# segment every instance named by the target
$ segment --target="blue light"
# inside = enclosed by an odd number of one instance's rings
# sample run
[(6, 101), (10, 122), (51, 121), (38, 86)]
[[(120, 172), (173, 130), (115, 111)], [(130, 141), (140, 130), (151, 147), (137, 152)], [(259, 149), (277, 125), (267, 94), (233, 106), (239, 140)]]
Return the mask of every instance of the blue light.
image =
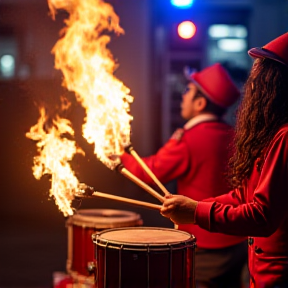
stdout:
[(176, 7), (184, 9), (192, 7), (193, 3), (193, 0), (170, 0), (172, 5)]

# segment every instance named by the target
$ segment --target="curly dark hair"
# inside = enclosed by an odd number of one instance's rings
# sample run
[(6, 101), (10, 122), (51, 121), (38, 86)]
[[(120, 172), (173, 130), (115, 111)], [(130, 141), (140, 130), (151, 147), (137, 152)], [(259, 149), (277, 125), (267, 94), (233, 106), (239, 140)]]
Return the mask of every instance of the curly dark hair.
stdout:
[(235, 153), (229, 161), (229, 170), (228, 174), (230, 183), (234, 189), (242, 187), (244, 181), (250, 177), (255, 163), (256, 159), (261, 159), (257, 163), (257, 168), (260, 172), (264, 162), (265, 150), (275, 134), (284, 123), (288, 123), (288, 67), (273, 60), (265, 58), (255, 60), (249, 76), (244, 86), (244, 96), (237, 112), (237, 118), (235, 130), (234, 148)]

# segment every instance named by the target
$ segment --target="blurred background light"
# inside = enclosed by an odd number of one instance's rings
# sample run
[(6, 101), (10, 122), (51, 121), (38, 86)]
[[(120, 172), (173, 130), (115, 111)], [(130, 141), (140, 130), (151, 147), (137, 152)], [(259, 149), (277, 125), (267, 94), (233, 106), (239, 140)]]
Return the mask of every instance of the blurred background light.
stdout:
[(196, 27), (194, 23), (190, 21), (182, 21), (178, 26), (178, 30), (177, 28), (178, 34), (179, 36), (184, 39), (190, 39), (195, 35), (196, 31)]
[(0, 70), (3, 77), (11, 77), (14, 75), (15, 69), (15, 59), (12, 55), (6, 54), (7, 55), (2, 55), (0, 58)]
[(246, 27), (242, 25), (235, 25), (215, 24), (216, 25), (211, 25), (209, 28), (208, 33), (211, 38), (223, 38), (227, 37), (242, 38), (246, 38), (248, 33)]
[(219, 49), (226, 52), (239, 52), (246, 51), (247, 49), (247, 42), (243, 39), (219, 39), (217, 43)]
[(171, 4), (176, 7), (179, 8), (186, 9), (192, 7), (193, 3), (193, 0), (171, 0)]

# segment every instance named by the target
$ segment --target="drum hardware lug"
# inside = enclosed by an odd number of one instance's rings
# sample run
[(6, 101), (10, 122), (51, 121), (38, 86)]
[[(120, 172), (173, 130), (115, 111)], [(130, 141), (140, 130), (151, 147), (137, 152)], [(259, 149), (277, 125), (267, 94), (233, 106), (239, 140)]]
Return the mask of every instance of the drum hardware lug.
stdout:
[(97, 242), (97, 236), (98, 238), (99, 230), (97, 233), (97, 231), (91, 235), (92, 242), (95, 243), (96, 240)]
[(96, 272), (97, 266), (95, 262), (91, 261), (87, 263), (87, 270), (90, 275), (94, 274), (96, 278)]
[(97, 283), (97, 266), (96, 262), (91, 261), (87, 263), (87, 270), (90, 276), (93, 274), (94, 274), (94, 282)]

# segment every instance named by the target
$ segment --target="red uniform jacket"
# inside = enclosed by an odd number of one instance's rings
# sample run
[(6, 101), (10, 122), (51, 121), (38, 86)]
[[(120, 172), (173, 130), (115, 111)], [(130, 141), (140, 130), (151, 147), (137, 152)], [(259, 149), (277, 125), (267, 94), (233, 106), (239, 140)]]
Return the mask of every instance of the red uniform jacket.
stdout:
[(244, 193), (245, 197), (243, 202), (238, 195), (239, 190), (232, 191), (228, 194), (216, 197), (213, 202), (199, 202), (195, 214), (197, 224), (210, 231), (227, 233), (242, 236), (247, 235), (252, 236), (248, 239), (249, 249), (249, 268), (252, 280), (256, 288), (264, 288), (288, 287), (288, 124), (285, 124), (275, 135), (268, 148), (265, 157), (265, 163), (260, 173), (256, 172), (257, 160), (251, 176), (247, 183)]
[[(213, 122), (203, 122), (195, 126), (188, 130), (183, 130), (182, 137), (174, 136), (154, 155), (143, 159), (148, 166), (162, 183), (166, 183), (177, 178), (177, 193), (199, 200), (229, 192), (223, 173), (226, 169), (228, 156), (228, 147), (232, 139), (233, 133), (232, 127), (224, 123), (215, 121)], [(211, 233), (195, 225), (179, 225), (179, 229), (186, 231), (195, 236), (198, 248), (208, 248), (213, 249), (227, 247), (241, 242), (246, 238), (216, 233)], [(154, 184), (151, 179), (131, 155), (125, 153), (121, 158), (123, 165), (136, 176), (148, 184)]]

